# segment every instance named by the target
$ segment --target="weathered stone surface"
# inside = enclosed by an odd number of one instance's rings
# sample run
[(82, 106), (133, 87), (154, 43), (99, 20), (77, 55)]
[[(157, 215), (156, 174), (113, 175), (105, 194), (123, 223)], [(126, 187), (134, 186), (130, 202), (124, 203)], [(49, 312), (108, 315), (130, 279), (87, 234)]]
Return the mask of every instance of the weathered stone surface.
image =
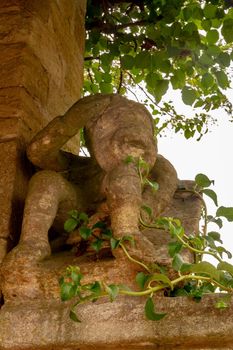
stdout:
[(31, 135), (30, 131), (25, 123), (20, 119), (16, 117), (17, 118), (1, 118), (0, 116), (0, 141), (1, 143), (10, 141), (14, 140), (17, 142), (23, 141), (29, 139), (30, 135)]
[[(1, 78), (0, 87), (6, 88), (19, 86), (21, 89), (25, 89), (30, 96), (32, 104), (36, 105), (40, 112), (40, 120), (41, 126), (44, 125), (55, 116), (63, 113), (73, 102), (79, 98), (82, 84), (82, 75), (84, 40), (84, 21), (85, 1), (71, 1), (68, 3), (64, 0), (59, 2), (47, 1), (38, 3), (38, 1), (15, 1), (9, 0), (1, 2), (0, 8), (1, 22), (0, 33), (1, 55), (0, 69), (1, 73)], [(33, 118), (28, 125), (33, 129)], [(22, 107), (21, 114), (25, 111)]]
[(8, 243), (7, 239), (3, 238), (0, 238), (0, 262), (1, 262), (6, 254), (7, 254), (8, 250)]
[[(8, 238), (13, 241), (19, 236), (19, 229), (21, 222), (20, 218), (21, 218), (23, 206), (22, 197), (23, 199), (26, 191), (27, 174), (23, 166), (27, 160), (22, 161), (22, 145), (17, 139), (13, 139), (6, 142), (0, 142), (0, 195), (1, 220), (0, 231), (0, 238)], [(9, 214), (11, 216), (11, 220), (9, 223)]]
[(14, 123), (17, 125), (17, 121), (16, 118), (21, 120), (25, 127), (28, 131), (27, 135), (21, 135), (21, 129), (19, 129), (19, 137), (26, 136), (25, 141), (29, 141), (34, 133), (40, 128), (41, 124), (41, 117), (40, 119), (41, 113), (39, 107), (33, 102), (30, 95), (24, 88), (18, 87), (12, 87), (8, 88), (4, 88), (0, 89), (0, 119), (7, 119), (12, 118)]
[(127, 350), (154, 350), (158, 349), (203, 350), (217, 349), (232, 350), (233, 302), (227, 310), (219, 310), (214, 308), (214, 304), (219, 299), (219, 295), (205, 296), (200, 304), (183, 297), (172, 298), (158, 297), (154, 298), (155, 303), (158, 311), (166, 312), (167, 316), (162, 320), (158, 322), (146, 320), (143, 312), (145, 299), (121, 297), (112, 303), (106, 300), (92, 304), (80, 305), (77, 310), (82, 323), (75, 323), (69, 319), (69, 304), (58, 302), (47, 302), (43, 301), (23, 304), (12, 303), (3, 306), (0, 313), (0, 350), (18, 350), (23, 349), (38, 350), (43, 349), (50, 350), (54, 349), (63, 350), (85, 350), (89, 349), (114, 350), (118, 349)]

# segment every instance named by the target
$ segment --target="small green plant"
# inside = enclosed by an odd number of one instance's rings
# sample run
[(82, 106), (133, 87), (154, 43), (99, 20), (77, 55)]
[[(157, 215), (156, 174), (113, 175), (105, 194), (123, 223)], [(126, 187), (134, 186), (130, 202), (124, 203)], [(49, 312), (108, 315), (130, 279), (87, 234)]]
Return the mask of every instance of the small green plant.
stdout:
[[(140, 224), (145, 227), (162, 229), (170, 234), (171, 240), (168, 245), (168, 252), (171, 259), (171, 265), (176, 278), (170, 279), (171, 274), (161, 267), (155, 264), (148, 265), (131, 257), (125, 243), (130, 241), (133, 245), (133, 237), (125, 236), (118, 240), (113, 237), (111, 229), (104, 222), (100, 221), (88, 228), (88, 218), (86, 214), (72, 211), (69, 218), (65, 224), (65, 229), (70, 232), (78, 226), (81, 237), (86, 240), (93, 236), (93, 248), (97, 251), (101, 248), (103, 241), (108, 240), (111, 249), (122, 249), (126, 255), (128, 259), (139, 265), (142, 271), (135, 276), (139, 291), (132, 290), (126, 286), (113, 284), (108, 285), (100, 281), (87, 284), (82, 283), (82, 275), (78, 266), (69, 266), (60, 280), (61, 298), (64, 302), (75, 298), (75, 302), (70, 311), (70, 318), (76, 322), (80, 322), (75, 310), (77, 305), (96, 300), (103, 297), (109, 297), (110, 301), (114, 301), (118, 295), (125, 295), (137, 297), (146, 296), (145, 313), (147, 319), (158, 321), (165, 317), (166, 313), (157, 313), (152, 296), (161, 290), (169, 297), (182, 296), (188, 296), (199, 302), (204, 294), (213, 293), (217, 290), (225, 292), (215, 305), (216, 308), (225, 309), (228, 305), (229, 297), (233, 292), (233, 265), (223, 260), (224, 253), (230, 259), (232, 254), (223, 247), (220, 233), (216, 231), (208, 231), (208, 224), (213, 223), (220, 228), (223, 226), (222, 217), (233, 222), (233, 208), (218, 206), (215, 216), (208, 215), (203, 195), (209, 196), (214, 202), (217, 207), (218, 203), (216, 192), (209, 188), (213, 183), (205, 174), (198, 174), (195, 179), (195, 185), (193, 189), (180, 189), (180, 191), (187, 191), (198, 197), (202, 201), (204, 226), (200, 232), (187, 235), (179, 219), (167, 217), (154, 218), (150, 208), (143, 205), (142, 210), (146, 211), (149, 216), (149, 223), (145, 222), (140, 217)], [(183, 260), (182, 250), (188, 250), (193, 253), (195, 263), (188, 263)], [(145, 185), (144, 174), (148, 174), (147, 168), (142, 161), (138, 166), (142, 181)], [(210, 256), (216, 260), (216, 266), (203, 258)], [(100, 231), (97, 237), (95, 233), (97, 227)]]

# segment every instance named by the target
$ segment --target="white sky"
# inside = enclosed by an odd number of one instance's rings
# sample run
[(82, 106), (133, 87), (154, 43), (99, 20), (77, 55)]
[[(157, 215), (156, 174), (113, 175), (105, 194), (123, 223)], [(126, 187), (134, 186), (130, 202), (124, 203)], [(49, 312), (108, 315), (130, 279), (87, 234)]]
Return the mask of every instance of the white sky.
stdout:
[[(233, 149), (233, 123), (229, 123), (229, 118), (222, 110), (213, 112), (212, 115), (218, 119), (218, 125), (212, 126), (210, 131), (199, 141), (192, 139), (187, 140), (180, 134), (166, 133), (166, 137), (162, 137), (158, 139), (159, 152), (167, 158), (175, 167), (178, 173), (179, 179), (188, 179), (193, 180), (198, 173), (204, 173), (212, 180), (216, 180), (213, 189), (218, 194), (218, 205), (229, 206), (233, 207), (233, 159), (232, 155)], [(218, 226), (215, 225), (210, 228), (221, 233), (225, 248), (233, 253), (233, 223), (224, 222), (223, 228), (219, 231)], [(180, 93), (169, 92), (169, 99), (176, 101), (175, 105), (178, 112), (188, 113), (190, 109), (179, 102), (180, 97)], [(211, 199), (206, 201), (209, 209), (209, 214), (214, 215), (217, 210)], [(227, 94), (233, 103), (233, 92), (231, 89)], [(225, 253), (223, 258), (227, 259)]]

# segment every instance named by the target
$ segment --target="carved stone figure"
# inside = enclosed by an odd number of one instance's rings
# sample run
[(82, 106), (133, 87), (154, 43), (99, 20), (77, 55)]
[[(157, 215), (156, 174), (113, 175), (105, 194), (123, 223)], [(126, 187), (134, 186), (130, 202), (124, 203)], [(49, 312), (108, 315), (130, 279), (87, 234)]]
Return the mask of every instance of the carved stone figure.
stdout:
[[(3, 267), (9, 269), (12, 263), (15, 267), (20, 259), (34, 265), (50, 254), (50, 245), (48, 239), (48, 231), (53, 225), (62, 231), (64, 222), (67, 218), (68, 212), (72, 209), (83, 211), (99, 212), (104, 211), (109, 213), (114, 236), (132, 235), (135, 239), (135, 247), (128, 246), (131, 255), (144, 261), (156, 261), (156, 251), (152, 243), (139, 231), (138, 222), (141, 205), (145, 204), (153, 208), (155, 215), (159, 215), (170, 201), (177, 187), (177, 175), (172, 165), (162, 156), (157, 155), (156, 142), (153, 133), (152, 117), (144, 106), (118, 95), (98, 95), (85, 97), (77, 102), (62, 116), (57, 117), (33, 138), (27, 149), (28, 158), (37, 167), (41, 169), (31, 178), (25, 205), (21, 237), (18, 245), (8, 255), (4, 262)], [(80, 157), (61, 150), (64, 144), (79, 131), (81, 127), (85, 127), (85, 137), (90, 157)], [(149, 186), (142, 188), (137, 166), (134, 162), (126, 164), (125, 159), (130, 155), (136, 159), (140, 157), (146, 161), (150, 169), (149, 177), (159, 183), (159, 189), (155, 194)], [(121, 258), (122, 251), (118, 249), (112, 252), (117, 259)]]

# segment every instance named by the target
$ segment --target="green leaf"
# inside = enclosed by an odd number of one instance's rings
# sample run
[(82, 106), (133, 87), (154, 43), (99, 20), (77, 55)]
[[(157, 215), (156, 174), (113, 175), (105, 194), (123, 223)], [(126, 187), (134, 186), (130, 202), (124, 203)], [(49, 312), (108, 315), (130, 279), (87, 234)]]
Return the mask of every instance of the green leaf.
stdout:
[(209, 4), (206, 4), (203, 10), (204, 15), (207, 19), (214, 18), (216, 14), (217, 8), (217, 6), (207, 3)]
[(211, 67), (214, 63), (213, 59), (206, 53), (204, 52), (201, 56), (199, 60), (199, 63), (205, 67), (206, 70), (206, 66), (209, 67), (207, 66)]
[(101, 93), (107, 94), (111, 94), (113, 92), (113, 88), (111, 84), (109, 83), (102, 82), (98, 85), (100, 85), (100, 89)]
[(169, 81), (165, 79), (158, 79), (153, 81), (153, 86), (149, 86), (148, 84), (148, 88), (152, 91), (151, 92), (154, 96), (156, 100), (156, 102), (159, 102), (164, 94), (167, 92), (169, 84)]
[(226, 207), (223, 206), (219, 207), (216, 213), (216, 216), (224, 217), (230, 222), (232, 222), (233, 220), (233, 207)]
[(213, 200), (216, 206), (218, 206), (217, 196), (215, 192), (213, 190), (209, 189), (203, 189), (201, 192), (203, 193)]
[(108, 73), (104, 73), (103, 75), (103, 79), (105, 83), (111, 83), (112, 81), (112, 75)]
[(136, 278), (136, 282), (142, 291), (144, 289), (145, 285), (149, 278), (149, 275), (144, 274), (143, 272), (139, 272), (138, 274), (137, 272)]
[(179, 254), (175, 254), (177, 255), (174, 255), (172, 262), (172, 266), (175, 271), (180, 271), (181, 268), (184, 263), (184, 261), (181, 255)]
[(182, 13), (185, 20), (186, 21), (187, 21), (191, 18), (192, 14), (192, 8), (191, 10), (190, 6), (187, 6), (183, 8)]
[(226, 42), (227, 43), (231, 43), (233, 40), (233, 19), (231, 18), (227, 19), (225, 19), (223, 23), (223, 25), (221, 31), (222, 35), (224, 38)]
[(220, 228), (222, 228), (223, 224), (221, 219), (220, 218), (216, 218), (211, 215), (208, 215), (207, 218), (208, 222), (210, 222), (214, 223)]
[(157, 192), (159, 188), (159, 184), (157, 182), (148, 180), (147, 178), (145, 181), (145, 185), (146, 183), (148, 185), (152, 188), (153, 192)]
[(179, 242), (169, 242), (168, 247), (168, 252), (171, 257), (173, 257), (178, 253), (180, 252), (183, 246), (183, 244)]
[(213, 238), (207, 235), (207, 236), (204, 237), (205, 240), (207, 244), (206, 246), (211, 248), (211, 250), (216, 250), (216, 246), (215, 242)]
[(218, 242), (222, 244), (223, 243), (221, 239), (220, 233), (213, 231), (209, 232), (208, 231), (208, 236), (212, 238), (213, 240)]
[(133, 156), (129, 155), (125, 158), (124, 162), (127, 164), (134, 163), (135, 163), (135, 158)]
[(214, 82), (214, 80), (213, 76), (209, 73), (206, 73), (202, 76), (201, 83), (203, 86), (203, 87), (207, 89), (213, 86)]
[(201, 262), (197, 264), (193, 264), (190, 269), (190, 272), (197, 273), (205, 274), (209, 276), (214, 279), (219, 280), (220, 275), (219, 272), (215, 266), (208, 262), (204, 261)]
[(206, 19), (202, 21), (201, 24), (202, 28), (206, 31), (209, 31), (212, 25), (211, 20), (207, 19), (206, 21)]
[(181, 273), (185, 273), (190, 272), (192, 265), (193, 264), (187, 263), (183, 263), (181, 267), (180, 266), (180, 271)]
[(195, 101), (197, 97), (197, 94), (195, 90), (190, 87), (185, 86), (182, 90), (182, 99), (185, 104), (189, 105), (193, 105), (193, 104)]
[(106, 291), (109, 295), (110, 297), (110, 301), (113, 302), (116, 298), (119, 292), (119, 287), (117, 285), (113, 284), (106, 286)]
[(185, 83), (185, 73), (182, 69), (178, 70), (174, 72), (174, 76), (172, 77), (171, 78), (172, 87), (175, 89), (182, 89), (184, 87)]
[(159, 74), (158, 76), (158, 74), (154, 72), (150, 72), (150, 73), (146, 75), (146, 79), (145, 80), (147, 84), (147, 86), (153, 89), (155, 85), (155, 82), (161, 78)]
[(99, 221), (93, 225), (92, 228), (93, 229), (99, 228), (100, 229), (105, 229), (106, 227), (106, 223), (102, 221)]
[(66, 301), (72, 299), (76, 294), (77, 287), (72, 284), (74, 283), (69, 282), (65, 282), (61, 284), (60, 285), (60, 293), (61, 299), (62, 301)]
[(147, 68), (151, 66), (151, 57), (150, 53), (146, 51), (144, 51), (140, 52), (140, 53), (136, 55), (135, 60), (135, 67), (138, 68), (143, 68), (141, 69)]
[(113, 250), (118, 248), (121, 241), (117, 239), (113, 238), (111, 238), (110, 241), (111, 249)]
[(122, 69), (127, 69), (125, 70), (131, 69), (134, 65), (135, 60), (134, 57), (133, 57), (129, 55), (124, 55), (123, 57), (122, 55), (121, 62)]
[(150, 218), (152, 217), (153, 213), (152, 209), (149, 207), (145, 205), (142, 205), (141, 208), (143, 210), (148, 214)]
[(64, 227), (65, 231), (70, 232), (71, 232), (77, 227), (78, 223), (77, 219), (73, 218), (70, 218), (66, 220), (64, 224)]
[(131, 235), (126, 235), (122, 236), (121, 240), (119, 241), (124, 242), (126, 241), (131, 243), (132, 244), (136, 243), (135, 242), (135, 240), (133, 236)]
[(217, 81), (219, 85), (222, 89), (227, 89), (225, 88), (229, 87), (229, 83), (227, 75), (226, 76), (225, 72), (221, 71), (217, 71), (216, 73), (215, 71), (215, 74)]
[(88, 290), (93, 293), (94, 296), (97, 297), (100, 295), (102, 290), (101, 291), (101, 286), (100, 282), (96, 281), (93, 283), (82, 286), (83, 290)]
[(203, 250), (204, 246), (203, 246), (205, 242), (204, 243), (204, 238), (200, 236), (195, 236), (191, 238), (190, 237), (190, 242), (194, 248), (201, 250)]
[(232, 256), (231, 252), (227, 251), (224, 247), (220, 246), (218, 247), (216, 247), (216, 251), (218, 252), (221, 257), (222, 257), (223, 253), (225, 253), (228, 257), (230, 260), (232, 257)]
[(233, 265), (229, 263), (225, 262), (222, 262), (218, 264), (217, 269), (220, 270), (226, 271), (232, 275), (233, 277)]
[(80, 272), (73, 269), (70, 274), (70, 276), (72, 280), (76, 285), (80, 285), (80, 282), (83, 277), (83, 276)]
[(76, 313), (72, 310), (70, 310), (69, 316), (71, 320), (73, 320), (75, 322), (79, 322), (80, 323), (81, 322), (78, 317)]
[(199, 186), (203, 188), (208, 187), (213, 183), (213, 181), (209, 179), (206, 175), (200, 173), (196, 175), (195, 180), (196, 184)]
[(79, 217), (79, 220), (84, 222), (86, 225), (88, 223), (89, 219), (87, 214), (85, 213), (80, 213), (78, 219)]
[(151, 283), (153, 281), (162, 282), (166, 285), (168, 285), (172, 290), (173, 288), (173, 286), (170, 279), (165, 275), (163, 274), (155, 273), (157, 274), (153, 274), (149, 279)]
[(77, 210), (72, 210), (68, 212), (68, 215), (72, 217), (73, 219), (77, 219), (78, 221), (78, 218), (79, 214)]
[(217, 42), (219, 38), (219, 34), (217, 30), (210, 30), (207, 32), (206, 39), (209, 44), (213, 44)]
[(173, 237), (177, 236), (182, 237), (184, 234), (184, 228), (181, 226), (177, 226), (170, 223), (169, 228), (171, 236)]
[(166, 316), (166, 313), (156, 313), (155, 310), (153, 301), (151, 297), (147, 299), (145, 306), (145, 314), (147, 319), (155, 321), (159, 321), (160, 320)]
[(214, 306), (216, 307), (214, 308), (221, 309), (225, 309), (229, 307), (229, 304), (225, 301), (221, 299), (217, 301)]
[(91, 245), (92, 248), (97, 252), (99, 252), (102, 246), (103, 241), (100, 239), (96, 239)]
[(189, 296), (189, 292), (187, 291), (183, 288), (179, 289), (176, 289), (174, 293), (174, 296), (185, 296), (185, 297)]
[(102, 236), (100, 236), (104, 239), (107, 239), (108, 240), (112, 238), (113, 234), (112, 230), (107, 228), (108, 229), (106, 229), (102, 232)]
[(225, 52), (221, 52), (217, 58), (217, 61), (222, 65), (225, 67), (229, 67), (231, 62), (231, 59), (229, 54)]
[(92, 230), (90, 228), (83, 226), (79, 229), (79, 233), (81, 237), (85, 240), (87, 240), (92, 234)]
[(113, 58), (113, 56), (112, 55), (108, 53), (105, 53), (101, 55), (100, 59), (102, 63), (103, 66), (110, 66), (112, 62)]

